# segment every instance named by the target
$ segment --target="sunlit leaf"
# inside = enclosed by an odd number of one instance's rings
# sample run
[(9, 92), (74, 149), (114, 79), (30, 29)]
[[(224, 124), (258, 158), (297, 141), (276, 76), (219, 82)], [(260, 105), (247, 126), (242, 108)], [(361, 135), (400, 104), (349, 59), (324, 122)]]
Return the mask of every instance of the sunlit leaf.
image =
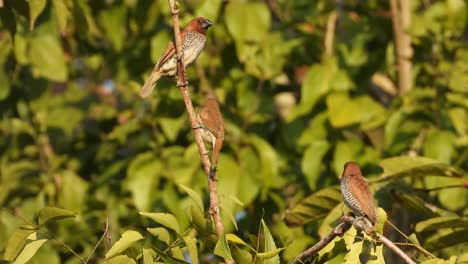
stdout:
[(166, 227), (171, 229), (177, 233), (181, 232), (180, 231), (178, 222), (175, 216), (171, 214), (167, 213), (150, 213), (140, 212), (140, 215), (146, 216), (160, 224)]
[(68, 71), (65, 62), (64, 54), (61, 46), (59, 40), (52, 35), (46, 35), (42, 34), (37, 36), (32, 39), (29, 53), (30, 61), (37, 73), (39, 75), (54, 81), (63, 81), (67, 80), (68, 76)]
[(217, 243), (216, 244), (214, 251), (215, 254), (226, 259), (233, 260), (229, 246), (228, 241), (227, 243), (226, 235), (224, 234), (222, 234), (219, 238)]
[(302, 225), (324, 218), (329, 212), (341, 202), (341, 190), (337, 187), (328, 187), (317, 192), (303, 199), (286, 213), (285, 218), (286, 223), (291, 226)]
[(8, 261), (13, 261), (21, 251), (23, 248), (26, 242), (27, 237), (35, 231), (34, 229), (18, 229), (14, 231), (14, 232), (10, 237), (6, 245), (6, 247), (4, 255), (4, 259)]
[(67, 218), (74, 217), (78, 214), (72, 211), (60, 208), (52, 207), (44, 207), (46, 208), (42, 208), (39, 212), (39, 225), (43, 225), (47, 223), (48, 222), (55, 220)]
[(48, 241), (48, 239), (42, 238), (44, 239), (39, 239), (35, 236), (34, 235), (35, 239), (31, 239), (31, 235), (36, 234), (34, 233), (33, 233), (27, 238), (33, 240), (27, 244), (26, 245), (18, 256), (13, 263), (14, 264), (23, 264), (29, 261), (41, 247), (44, 243)]
[(121, 237), (112, 247), (106, 254), (104, 258), (109, 259), (121, 253), (127, 249), (137, 241), (143, 239), (143, 237), (139, 232), (131, 230), (127, 230), (129, 231), (124, 232)]

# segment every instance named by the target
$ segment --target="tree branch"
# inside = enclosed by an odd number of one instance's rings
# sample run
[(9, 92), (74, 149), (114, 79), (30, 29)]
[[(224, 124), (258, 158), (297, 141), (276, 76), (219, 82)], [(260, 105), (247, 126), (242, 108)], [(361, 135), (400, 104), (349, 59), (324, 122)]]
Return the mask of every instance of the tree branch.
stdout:
[(412, 77), (412, 65), (411, 58), (413, 53), (411, 45), (411, 39), (409, 34), (405, 32), (411, 24), (411, 12), (410, 1), (404, 0), (390, 0), (390, 5), (392, 17), (392, 21), (395, 40), (395, 48), (398, 65), (399, 94), (402, 95), (411, 90), (413, 82)]
[(332, 241), (335, 237), (340, 236), (340, 237), (348, 230), (349, 230), (352, 225), (348, 222), (343, 221), (337, 226), (333, 229), (333, 231), (323, 238), (313, 246), (308, 249), (302, 253), (294, 260), (292, 264), (308, 263), (306, 261), (312, 256), (317, 253)]
[[(219, 202), (217, 190), (217, 184), (216, 180), (209, 177), (209, 174), (211, 166), (203, 140), (199, 129), (188, 88), (188, 83), (185, 74), (185, 67), (183, 63), (182, 56), (183, 56), (180, 30), (178, 16), (179, 12), (179, 8), (175, 5), (174, 0), (168, 0), (171, 11), (174, 30), (176, 49), (178, 60), (178, 77), (177, 84), (183, 96), (184, 101), (189, 117), (192, 128), (194, 128), (194, 134), (196, 143), (198, 147), (202, 163), (207, 176), (209, 189), (210, 208), (208, 212), (212, 215), (218, 238), (224, 233), (224, 226), (221, 217), (219, 207)], [(225, 259), (225, 264), (232, 263), (229, 259)]]
[[(293, 264), (309, 263), (308, 259), (317, 253), (327, 245), (337, 236), (341, 236), (352, 226), (356, 226), (354, 227), (360, 230), (361, 226), (357, 224), (354, 217), (350, 216), (343, 216), (341, 219), (341, 223), (333, 229), (333, 231), (319, 241), (314, 245), (299, 255), (293, 262)], [(415, 264), (415, 262), (405, 253), (392, 242), (382, 235), (375, 233), (375, 239), (385, 245), (400, 257), (408, 264)]]

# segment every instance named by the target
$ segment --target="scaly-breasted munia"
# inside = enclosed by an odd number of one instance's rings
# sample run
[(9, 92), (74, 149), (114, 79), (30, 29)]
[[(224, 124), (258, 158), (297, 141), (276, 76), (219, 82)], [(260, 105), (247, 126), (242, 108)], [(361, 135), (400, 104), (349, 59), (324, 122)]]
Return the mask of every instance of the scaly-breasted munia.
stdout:
[(377, 216), (376, 205), (372, 194), (365, 179), (362, 175), (361, 170), (358, 164), (354, 162), (347, 162), (345, 165), (341, 180), (341, 191), (343, 200), (346, 206), (349, 208), (356, 218), (356, 220), (363, 219), (366, 223), (364, 226), (364, 231), (368, 234), (374, 230), (377, 222)]
[(197, 114), (197, 120), (199, 127), (201, 130), (201, 134), (205, 142), (212, 145), (212, 154), (211, 167), (209, 175), (212, 180), (215, 176), (219, 156), (224, 140), (224, 123), (223, 118), (220, 111), (219, 103), (213, 96), (209, 96), (204, 102), (200, 108)]
[[(213, 23), (209, 20), (203, 17), (199, 17), (192, 20), (181, 32), (182, 49), (183, 53), (182, 58), (183, 58), (184, 66), (186, 67), (195, 61), (203, 49), (206, 41), (206, 34), (207, 30)], [(173, 41), (170, 41), (165, 51), (156, 64), (151, 74), (148, 78), (140, 91), (140, 96), (144, 98), (148, 96), (151, 93), (161, 76), (173, 76), (177, 74), (177, 57), (176, 48)]]

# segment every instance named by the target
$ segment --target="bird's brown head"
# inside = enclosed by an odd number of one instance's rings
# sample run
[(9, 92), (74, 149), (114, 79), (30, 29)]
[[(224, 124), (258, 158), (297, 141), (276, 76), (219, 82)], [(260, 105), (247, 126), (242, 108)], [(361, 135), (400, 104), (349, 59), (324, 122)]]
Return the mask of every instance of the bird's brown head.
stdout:
[(190, 22), (186, 28), (186, 30), (191, 31), (196, 31), (200, 33), (205, 34), (208, 28), (214, 24), (208, 19), (203, 17), (197, 17)]
[(351, 162), (347, 162), (344, 166), (344, 168), (342, 176), (343, 177), (361, 176), (362, 174), (360, 167), (356, 162), (350, 161)]

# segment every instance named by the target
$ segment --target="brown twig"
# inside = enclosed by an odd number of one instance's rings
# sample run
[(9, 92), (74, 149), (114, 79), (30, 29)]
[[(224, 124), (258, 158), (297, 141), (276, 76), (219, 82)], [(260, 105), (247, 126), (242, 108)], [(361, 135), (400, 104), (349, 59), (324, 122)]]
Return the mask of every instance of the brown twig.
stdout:
[(379, 234), (378, 233), (377, 240), (381, 242), (385, 245), (400, 257), (407, 263), (409, 264), (413, 264), (417, 263), (415, 262), (404, 252), (391, 241), (384, 236)]
[(410, 35), (404, 30), (407, 30), (411, 22), (411, 14), (410, 1), (404, 0), (390, 0), (390, 5), (392, 17), (392, 21), (395, 40), (395, 48), (398, 64), (399, 95), (402, 95), (411, 90), (413, 81), (412, 78), (412, 66), (411, 59), (412, 55), (411, 40)]
[[(341, 218), (341, 223), (333, 229), (333, 231), (323, 238), (318, 242), (314, 245), (302, 253), (294, 260), (293, 264), (308, 263), (307, 260), (312, 256), (317, 253), (323, 248), (327, 245), (337, 236), (342, 236), (353, 224), (357, 229), (362, 228), (356, 224), (355, 218), (351, 216), (345, 216)], [(408, 264), (415, 264), (415, 262), (405, 253), (392, 242), (382, 235), (375, 233), (375, 239), (385, 245), (400, 257)]]
[[(171, 11), (174, 30), (176, 49), (178, 60), (178, 77), (177, 84), (181, 91), (191, 124), (194, 129), (195, 140), (198, 147), (203, 166), (208, 178), (210, 205), (209, 213), (212, 215), (218, 237), (220, 237), (224, 232), (224, 226), (220, 215), (218, 194), (217, 191), (217, 184), (216, 180), (209, 177), (209, 174), (211, 166), (203, 140), (196, 120), (196, 116), (193, 107), (188, 88), (188, 83), (185, 74), (185, 67), (182, 58), (182, 46), (179, 23), (178, 16), (179, 12), (179, 8), (175, 5), (174, 0), (168, 0)], [(225, 259), (225, 264), (232, 263), (229, 259)]]
[(107, 236), (109, 227), (109, 219), (107, 218), (105, 223), (105, 227), (104, 232), (99, 240), (94, 247), (91, 252), (88, 256), (85, 262), (86, 263), (88, 263), (91, 257), (94, 253), (96, 249), (97, 249), (99, 245), (106, 236)]
[(326, 55), (330, 57), (333, 56), (333, 47), (335, 31), (336, 24), (337, 18), (337, 14), (336, 12), (332, 12), (329, 16), (327, 22), (325, 37), (324, 43)]
[(318, 242), (314, 245), (299, 255), (293, 262), (293, 264), (307, 263), (306, 261), (312, 256), (317, 253), (332, 241), (335, 237), (340, 236), (340, 237), (353, 225), (349, 222), (343, 221), (337, 226), (333, 229), (333, 231), (324, 237)]

